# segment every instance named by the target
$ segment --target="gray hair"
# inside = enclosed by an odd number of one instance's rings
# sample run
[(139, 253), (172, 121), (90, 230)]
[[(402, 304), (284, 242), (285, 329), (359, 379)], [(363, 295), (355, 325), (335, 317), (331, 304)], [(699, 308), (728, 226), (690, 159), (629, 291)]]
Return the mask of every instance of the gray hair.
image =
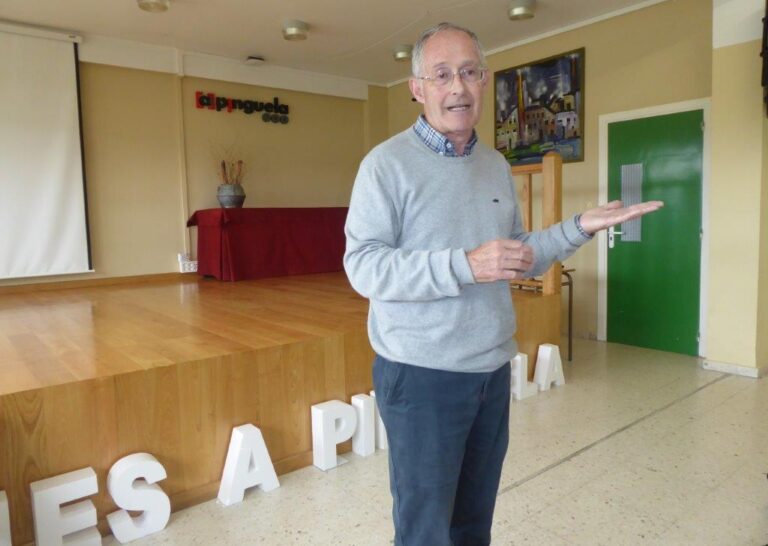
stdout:
[(485, 67), (485, 58), (482, 46), (476, 34), (469, 29), (447, 22), (443, 22), (424, 31), (419, 37), (414, 45), (412, 53), (412, 72), (414, 77), (419, 77), (423, 75), (423, 51), (426, 43), (431, 37), (440, 32), (447, 30), (453, 30), (463, 32), (471, 38), (475, 46), (481, 65)]

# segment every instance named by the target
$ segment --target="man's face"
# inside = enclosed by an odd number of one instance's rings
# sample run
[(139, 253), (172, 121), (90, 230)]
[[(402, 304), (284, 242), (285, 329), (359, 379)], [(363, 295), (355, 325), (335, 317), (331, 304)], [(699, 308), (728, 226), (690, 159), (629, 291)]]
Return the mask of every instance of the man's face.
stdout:
[[(424, 105), (424, 115), (431, 126), (448, 137), (469, 138), (473, 129), (478, 122), (482, 111), (482, 94), (487, 81), (487, 76), (482, 82), (468, 83), (464, 81), (456, 74), (450, 84), (441, 87), (429, 80), (410, 79), (410, 86), (413, 96)], [(457, 73), (460, 69), (469, 66), (480, 66), (480, 60), (473, 41), (466, 33), (455, 30), (445, 30), (434, 35), (426, 41), (423, 51), (422, 76), (432, 76), (437, 69), (444, 68)]]

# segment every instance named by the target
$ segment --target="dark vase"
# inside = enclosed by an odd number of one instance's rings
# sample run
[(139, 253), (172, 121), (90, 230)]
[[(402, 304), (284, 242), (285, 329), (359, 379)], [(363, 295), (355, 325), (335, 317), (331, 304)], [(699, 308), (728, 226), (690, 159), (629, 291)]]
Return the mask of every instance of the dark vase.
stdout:
[(246, 196), (242, 186), (239, 184), (221, 184), (218, 188), (217, 197), (220, 204), (223, 208), (242, 208)]

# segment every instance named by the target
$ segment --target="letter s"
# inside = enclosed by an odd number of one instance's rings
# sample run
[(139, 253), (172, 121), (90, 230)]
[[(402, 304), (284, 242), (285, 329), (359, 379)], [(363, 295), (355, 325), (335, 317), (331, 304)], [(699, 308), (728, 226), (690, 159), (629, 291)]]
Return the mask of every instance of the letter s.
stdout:
[[(109, 471), (107, 482), (107, 488), (115, 503), (122, 509), (108, 515), (107, 520), (115, 538), (122, 543), (132, 541), (164, 529), (170, 519), (170, 499), (155, 482), (165, 479), (167, 474), (164, 468), (155, 457), (147, 453), (136, 453), (125, 457), (116, 462)], [(132, 518), (126, 510), (143, 511), (142, 515)]]

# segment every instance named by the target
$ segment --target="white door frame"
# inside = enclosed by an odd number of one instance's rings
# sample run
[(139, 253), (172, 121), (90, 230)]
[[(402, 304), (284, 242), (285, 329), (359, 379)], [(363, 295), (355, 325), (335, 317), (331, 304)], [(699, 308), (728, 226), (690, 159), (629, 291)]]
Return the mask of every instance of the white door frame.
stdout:
[[(610, 123), (696, 110), (702, 110), (704, 123), (703, 141), (702, 190), (702, 224), (703, 234), (701, 248), (700, 281), (699, 342), (699, 355), (706, 355), (706, 329), (708, 277), (709, 219), (710, 141), (710, 98), (704, 98), (634, 110), (601, 115), (599, 119), (599, 190), (598, 203), (603, 204), (607, 203), (608, 189), (608, 127)], [(600, 231), (597, 238), (598, 246), (598, 312), (597, 339), (605, 342), (607, 335), (607, 236), (605, 231)]]

